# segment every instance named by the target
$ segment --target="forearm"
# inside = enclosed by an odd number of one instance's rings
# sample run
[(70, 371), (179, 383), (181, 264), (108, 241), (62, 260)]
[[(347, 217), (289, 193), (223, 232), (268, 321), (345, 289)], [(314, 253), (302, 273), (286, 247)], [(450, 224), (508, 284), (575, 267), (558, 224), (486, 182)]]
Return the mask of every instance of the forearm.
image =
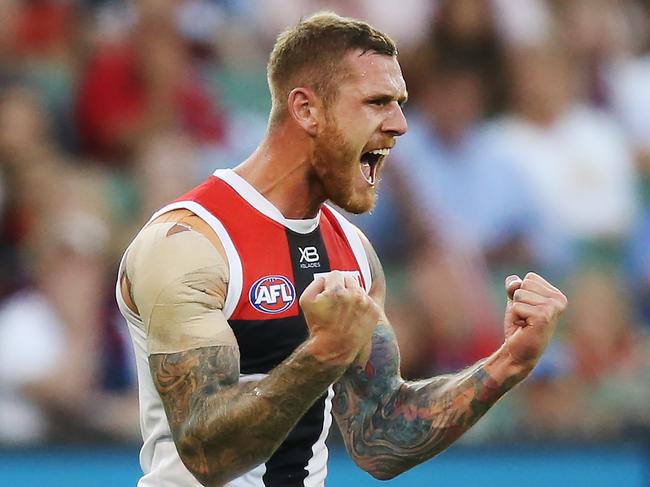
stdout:
[[(348, 450), (357, 464), (377, 478), (389, 479), (439, 453), (461, 436), (501, 397), (531, 371), (547, 344), (560, 314), (566, 306), (567, 300), (562, 293), (536, 274), (528, 273), (523, 281), (517, 276), (509, 276), (506, 280), (507, 304), (504, 322), (505, 341), (503, 346), (491, 356), (461, 373), (410, 383), (402, 380), (399, 369), (399, 351), (395, 334), (383, 315), (373, 334), (369, 358), (366, 353), (360, 354), (360, 361), (352, 366), (336, 384), (333, 411)], [(374, 281), (369, 292), (370, 296), (383, 306), (385, 299), (385, 279), (380, 262), (370, 243), (361, 234)]]
[[(152, 369), (168, 415), (179, 454), (190, 471), (205, 485), (220, 485), (268, 459), (307, 410), (345, 370), (345, 365), (330, 365), (318, 360), (313, 354), (308, 341), (263, 379), (255, 382), (227, 383), (223, 375), (234, 377), (233, 371), (221, 371), (221, 377), (211, 377), (218, 363), (238, 364), (239, 358), (235, 348), (222, 346), (217, 354), (211, 347), (192, 351), (195, 355), (205, 349), (205, 356), (195, 356), (196, 367), (186, 375), (180, 374), (176, 363), (184, 362), (183, 353), (166, 355), (161, 361), (152, 360)], [(204, 384), (191, 395), (174, 392), (164, 399), (165, 391), (177, 388), (180, 380)], [(173, 416), (177, 411), (187, 411), (187, 417)], [(165, 371), (171, 380), (169, 384), (165, 384)]]
[(370, 390), (358, 391), (359, 385), (369, 382), (368, 371), (360, 368), (350, 369), (337, 386), (337, 419), (346, 439), (346, 445), (357, 464), (378, 478), (384, 479), (391, 478), (441, 452), (468, 430), (500, 397), (525, 377), (528, 371), (514, 365), (502, 348), (490, 357), (459, 373), (416, 382), (401, 382), (393, 387), (384, 387), (384, 393), (380, 394), (376, 374), (372, 380), (374, 392)]

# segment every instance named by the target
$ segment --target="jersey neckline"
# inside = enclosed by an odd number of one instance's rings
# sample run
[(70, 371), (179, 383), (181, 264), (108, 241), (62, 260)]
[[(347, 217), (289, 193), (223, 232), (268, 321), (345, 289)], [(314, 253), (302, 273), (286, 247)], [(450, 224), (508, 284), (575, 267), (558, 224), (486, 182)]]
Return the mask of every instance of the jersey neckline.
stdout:
[(261, 213), (282, 225), (297, 233), (304, 234), (310, 233), (318, 227), (321, 214), (320, 209), (316, 217), (307, 219), (289, 219), (283, 216), (280, 210), (254, 188), (250, 183), (240, 176), (233, 169), (218, 169), (212, 174), (227, 183), (229, 185), (250, 204)]

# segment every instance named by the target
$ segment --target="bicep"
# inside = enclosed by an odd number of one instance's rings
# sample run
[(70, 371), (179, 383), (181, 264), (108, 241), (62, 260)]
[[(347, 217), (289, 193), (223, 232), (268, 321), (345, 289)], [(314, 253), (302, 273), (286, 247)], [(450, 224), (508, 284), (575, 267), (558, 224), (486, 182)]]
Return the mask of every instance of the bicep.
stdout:
[(401, 381), (399, 366), (399, 350), (396, 337), (385, 313), (386, 281), (382, 265), (373, 247), (367, 238), (362, 232), (358, 232), (368, 260), (372, 278), (372, 284), (368, 294), (382, 308), (382, 314), (373, 334), (367, 352), (359, 354), (361, 359), (354, 363), (342, 379), (353, 380), (360, 382), (373, 379), (374, 385), (373, 389), (389, 386), (393, 386)]
[[(374, 411), (400, 388), (402, 381), (399, 367), (400, 357), (396, 336), (385, 314), (380, 319), (373, 333), (367, 354), (353, 364), (335, 385), (335, 394), (333, 410), (345, 441), (349, 448), (363, 427), (364, 419)], [(373, 280), (369, 294), (383, 309), (386, 295), (386, 282), (381, 264), (372, 246), (364, 235), (359, 232), (368, 260)]]
[(336, 391), (352, 393), (358, 396), (358, 401), (377, 404), (398, 389), (403, 380), (401, 379), (399, 365), (400, 359), (396, 336), (391, 326), (386, 319), (381, 319), (372, 336), (372, 344), (369, 358), (365, 364), (353, 363), (339, 381)]
[(399, 373), (399, 354), (395, 334), (387, 321), (380, 321), (372, 335), (372, 349), (368, 360), (364, 366), (354, 363), (334, 386), (335, 393), (332, 410), (348, 452), (354, 461), (364, 469), (369, 450), (368, 445), (369, 440), (368, 435), (374, 436), (372, 425), (375, 417), (399, 390), (403, 382)]

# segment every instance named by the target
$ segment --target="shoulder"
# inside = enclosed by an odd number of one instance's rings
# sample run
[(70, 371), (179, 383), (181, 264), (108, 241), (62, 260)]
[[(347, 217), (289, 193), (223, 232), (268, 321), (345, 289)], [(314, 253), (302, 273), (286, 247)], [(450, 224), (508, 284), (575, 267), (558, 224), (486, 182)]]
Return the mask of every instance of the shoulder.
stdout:
[(120, 271), (119, 281), (123, 298), (128, 307), (136, 314), (142, 312), (137, 303), (137, 290), (147, 289), (151, 293), (159, 293), (175, 282), (186, 282), (189, 275), (194, 279), (200, 277), (207, 282), (212, 283), (208, 288), (217, 288), (219, 296), (224, 295), (229, 279), (229, 267), (224, 248), (219, 238), (207, 223), (188, 210), (173, 210), (157, 217), (148, 223), (137, 235), (127, 250)]
[(148, 276), (171, 272), (185, 266), (186, 270), (203, 268), (216, 264), (228, 274), (228, 261), (226, 257), (224, 248), (219, 238), (209, 225), (198, 216), (186, 210), (174, 210), (151, 221), (137, 235), (127, 251), (125, 262), (128, 278), (132, 281)]
[(210, 225), (203, 219), (191, 211), (186, 209), (175, 209), (161, 215), (152, 221), (149, 225), (159, 223), (168, 222), (172, 222), (179, 226), (175, 231), (177, 232), (183, 229), (191, 230), (200, 234), (206, 238), (225, 259), (226, 255), (224, 247), (219, 237)]

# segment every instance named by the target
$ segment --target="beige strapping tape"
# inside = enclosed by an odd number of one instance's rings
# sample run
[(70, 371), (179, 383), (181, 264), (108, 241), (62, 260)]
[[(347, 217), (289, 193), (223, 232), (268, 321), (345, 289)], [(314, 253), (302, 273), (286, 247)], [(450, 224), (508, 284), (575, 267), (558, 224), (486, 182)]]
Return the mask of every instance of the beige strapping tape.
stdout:
[(221, 345), (236, 345), (236, 340), (222, 311), (225, 300), (228, 278), (228, 267), (224, 259), (207, 237), (194, 230), (181, 231), (167, 236), (168, 231), (178, 223), (172, 221), (150, 225), (140, 233), (129, 250), (126, 263), (128, 276), (131, 280), (134, 301), (139, 310), (147, 337), (147, 354), (164, 353), (174, 353), (202, 347)]

